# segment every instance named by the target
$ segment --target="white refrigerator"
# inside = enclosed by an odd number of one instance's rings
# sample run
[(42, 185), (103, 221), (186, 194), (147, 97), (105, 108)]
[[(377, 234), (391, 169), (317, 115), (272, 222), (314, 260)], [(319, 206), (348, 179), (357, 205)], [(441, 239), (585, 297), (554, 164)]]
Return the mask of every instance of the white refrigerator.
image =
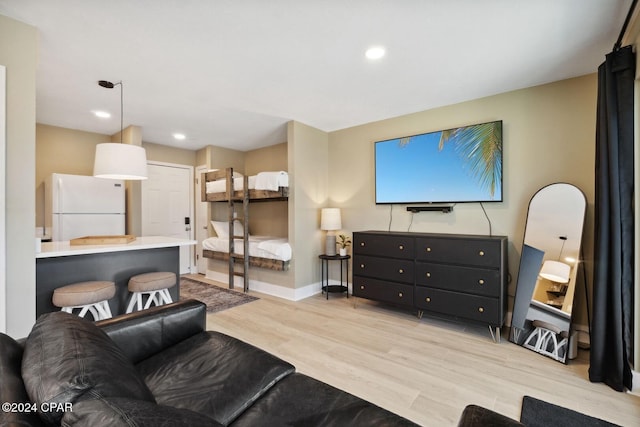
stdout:
[(86, 236), (109, 235), (125, 235), (125, 190), (124, 181), (98, 178), (91, 176), (60, 174), (54, 173), (45, 180), (45, 227), (44, 234), (51, 237), (51, 241), (64, 241)]

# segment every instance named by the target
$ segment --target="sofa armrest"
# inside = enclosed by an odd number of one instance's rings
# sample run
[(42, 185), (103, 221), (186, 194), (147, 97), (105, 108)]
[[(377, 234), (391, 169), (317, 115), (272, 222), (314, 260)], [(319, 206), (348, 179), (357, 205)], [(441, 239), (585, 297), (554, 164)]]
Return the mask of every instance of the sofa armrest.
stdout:
[(122, 350), (128, 357), (135, 364), (206, 329), (206, 304), (196, 300), (185, 300), (131, 313), (96, 322)]

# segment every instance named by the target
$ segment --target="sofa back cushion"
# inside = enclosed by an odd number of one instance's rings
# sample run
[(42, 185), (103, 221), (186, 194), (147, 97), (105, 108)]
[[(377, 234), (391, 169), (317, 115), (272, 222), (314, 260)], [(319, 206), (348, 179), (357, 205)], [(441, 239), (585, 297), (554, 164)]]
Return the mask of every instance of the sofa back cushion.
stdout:
[(91, 321), (63, 312), (54, 312), (40, 316), (26, 340), (22, 362), (22, 376), (29, 398), (40, 407), (49, 409), (38, 413), (48, 423), (59, 424), (65, 409), (69, 409), (73, 403), (98, 397), (124, 397), (155, 402), (154, 398), (133, 364), (107, 335)]
[(13, 407), (5, 408), (0, 412), (0, 426), (22, 425), (37, 426), (43, 425), (35, 413), (27, 411), (23, 405), (17, 406), (20, 404), (28, 403), (29, 399), (22, 379), (21, 370), (21, 365), (23, 353), (23, 347), (12, 338), (4, 334), (0, 333), (0, 402), (7, 404), (13, 405)]

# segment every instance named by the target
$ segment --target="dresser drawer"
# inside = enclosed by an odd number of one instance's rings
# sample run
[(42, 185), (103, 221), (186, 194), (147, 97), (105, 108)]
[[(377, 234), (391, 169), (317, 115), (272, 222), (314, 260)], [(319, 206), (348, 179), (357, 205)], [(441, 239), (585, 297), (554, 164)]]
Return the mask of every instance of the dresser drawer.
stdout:
[(384, 258), (362, 255), (355, 255), (353, 263), (353, 274), (363, 276), (372, 277), (384, 280), (388, 280), (396, 282), (401, 282), (410, 284), (414, 284), (414, 262), (410, 260)]
[(406, 306), (413, 306), (414, 287), (410, 285), (395, 283), (364, 277), (354, 276), (353, 281), (353, 296), (380, 301)]
[(501, 245), (500, 241), (496, 240), (456, 238), (457, 239), (444, 238), (420, 237), (416, 239), (416, 260), (434, 262), (440, 262), (485, 267), (499, 268), (501, 265)]
[(395, 258), (414, 259), (415, 239), (411, 236), (405, 236), (383, 235), (354, 233), (353, 238), (353, 250), (354, 254), (358, 254), (380, 256)]
[(503, 322), (503, 315), (500, 305), (500, 299), (448, 291), (423, 287), (415, 287), (415, 305), (420, 309), (431, 312), (450, 315), (485, 323), (494, 326), (502, 326)]
[(431, 263), (417, 262), (415, 266), (416, 276), (416, 285), (454, 291), (458, 291), (497, 298), (501, 296), (502, 289), (501, 288), (500, 271), (493, 269), (457, 266), (443, 264)]

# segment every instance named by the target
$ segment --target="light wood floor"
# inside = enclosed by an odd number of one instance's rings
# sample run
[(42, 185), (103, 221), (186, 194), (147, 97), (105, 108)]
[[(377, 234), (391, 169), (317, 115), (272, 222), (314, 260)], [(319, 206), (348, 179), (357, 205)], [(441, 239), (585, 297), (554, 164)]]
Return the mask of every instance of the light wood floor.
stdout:
[(255, 345), (295, 365), (298, 371), (361, 397), (424, 426), (455, 426), (464, 407), (472, 403), (492, 409), (515, 419), (519, 419), (522, 397), (528, 395), (625, 426), (640, 426), (640, 397), (614, 391), (604, 384), (595, 384), (588, 381), (588, 352), (580, 350), (578, 358), (565, 365), (508, 342), (504, 337), (499, 345), (493, 342), (487, 328), (460, 324), (426, 317), (420, 320), (412, 313), (369, 301), (332, 293), (328, 301), (320, 294), (295, 303), (255, 292), (250, 292), (261, 300), (209, 315), (207, 321), (208, 329), (220, 331)]

